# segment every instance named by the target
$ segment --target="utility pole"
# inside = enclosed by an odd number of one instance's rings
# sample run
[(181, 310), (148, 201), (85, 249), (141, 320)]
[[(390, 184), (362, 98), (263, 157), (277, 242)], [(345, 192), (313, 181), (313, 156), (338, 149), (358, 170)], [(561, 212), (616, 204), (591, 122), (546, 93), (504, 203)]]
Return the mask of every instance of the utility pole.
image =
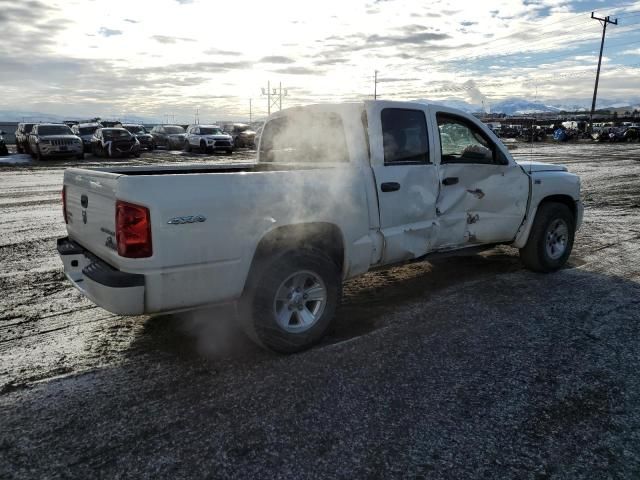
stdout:
[(270, 85), (270, 81), (268, 81), (268, 85), (266, 91), (262, 87), (262, 95), (267, 95), (268, 111), (269, 116), (272, 108), (277, 107), (280, 111), (282, 108), (282, 98), (288, 95), (287, 89), (282, 90), (282, 83), (279, 84), (279, 89), (275, 88), (271, 89)]
[(378, 84), (377, 78), (378, 70), (375, 70), (374, 73), (374, 100), (378, 99), (377, 98), (377, 82)]
[(601, 64), (606, 32), (607, 24), (612, 23), (610, 24), (618, 25), (618, 19), (610, 20), (610, 16), (606, 16), (605, 18), (596, 17), (592, 11), (591, 15), (591, 19), (596, 19), (601, 23), (603, 27), (599, 58), (593, 96), (591, 111), (590, 116), (589, 131), (592, 131), (593, 120), (593, 116), (595, 111), (597, 94)]

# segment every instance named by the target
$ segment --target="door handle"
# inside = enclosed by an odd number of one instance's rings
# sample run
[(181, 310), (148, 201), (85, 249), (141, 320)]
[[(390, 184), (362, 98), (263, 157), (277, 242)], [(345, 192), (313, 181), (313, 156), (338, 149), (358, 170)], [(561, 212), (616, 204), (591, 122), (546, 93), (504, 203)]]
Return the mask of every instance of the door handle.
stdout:
[(384, 192), (389, 192), (396, 191), (400, 190), (401, 186), (400, 183), (396, 182), (386, 182), (381, 184), (381, 191)]
[(457, 184), (459, 182), (459, 178), (457, 177), (448, 177), (443, 179), (442, 184), (446, 186)]

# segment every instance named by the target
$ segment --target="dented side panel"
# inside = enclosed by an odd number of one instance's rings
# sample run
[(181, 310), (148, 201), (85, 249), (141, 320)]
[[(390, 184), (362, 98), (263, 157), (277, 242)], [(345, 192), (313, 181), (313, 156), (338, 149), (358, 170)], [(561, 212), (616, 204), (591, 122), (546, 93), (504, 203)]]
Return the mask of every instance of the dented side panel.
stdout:
[(437, 248), (448, 248), (460, 245), (493, 243), (513, 240), (525, 215), (529, 190), (529, 180), (526, 174), (516, 165), (450, 164), (440, 166), (441, 178), (457, 178), (459, 183), (443, 186), (437, 203), (437, 209), (440, 225)]

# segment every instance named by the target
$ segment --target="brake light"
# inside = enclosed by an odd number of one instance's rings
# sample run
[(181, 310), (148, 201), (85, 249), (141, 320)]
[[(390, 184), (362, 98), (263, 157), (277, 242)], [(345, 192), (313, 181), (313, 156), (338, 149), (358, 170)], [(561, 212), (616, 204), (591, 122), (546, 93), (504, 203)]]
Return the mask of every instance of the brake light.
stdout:
[(66, 185), (63, 185), (62, 191), (61, 193), (62, 197), (63, 215), (65, 223), (66, 224), (68, 224), (67, 206), (66, 197)]
[(138, 258), (151, 257), (152, 251), (150, 214), (148, 208), (118, 200), (116, 201), (116, 235), (117, 251), (120, 256), (131, 258)]

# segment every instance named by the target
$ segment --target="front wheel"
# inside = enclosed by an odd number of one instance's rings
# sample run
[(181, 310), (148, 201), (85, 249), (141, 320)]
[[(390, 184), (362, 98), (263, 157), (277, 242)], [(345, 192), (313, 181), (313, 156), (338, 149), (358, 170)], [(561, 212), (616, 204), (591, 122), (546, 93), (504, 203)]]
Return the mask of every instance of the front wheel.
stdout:
[(44, 158), (42, 154), (39, 146), (37, 146), (36, 149), (36, 158), (38, 161), (42, 161)]
[(520, 251), (521, 260), (526, 267), (536, 272), (552, 272), (561, 268), (566, 262), (572, 250), (575, 233), (575, 218), (571, 211), (565, 204), (550, 202), (541, 204), (539, 208), (526, 245)]
[(190, 144), (188, 140), (184, 142), (184, 151), (190, 153), (192, 149)]
[(333, 260), (323, 253), (315, 250), (301, 250), (284, 252), (261, 261), (253, 268), (249, 283), (240, 304), (240, 320), (247, 335), (263, 347), (282, 353), (292, 353), (306, 349), (319, 342), (330, 329), (334, 320), (335, 310), (341, 296), (342, 287), (339, 269)]

